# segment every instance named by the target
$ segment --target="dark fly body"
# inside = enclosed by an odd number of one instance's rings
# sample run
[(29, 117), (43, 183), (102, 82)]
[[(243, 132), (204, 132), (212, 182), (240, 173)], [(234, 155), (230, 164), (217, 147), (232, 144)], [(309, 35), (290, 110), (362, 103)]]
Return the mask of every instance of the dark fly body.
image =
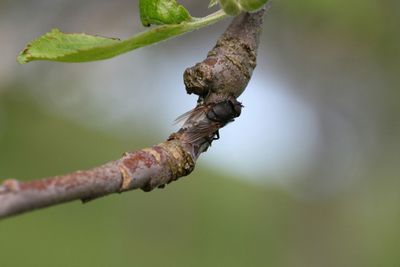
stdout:
[(242, 104), (232, 97), (215, 103), (204, 104), (200, 103), (197, 107), (177, 118), (177, 121), (185, 121), (183, 126), (187, 130), (185, 132), (188, 142), (195, 142), (203, 138), (207, 142), (211, 143), (211, 141), (219, 138), (219, 134), (218, 130), (223, 127), (241, 114)]

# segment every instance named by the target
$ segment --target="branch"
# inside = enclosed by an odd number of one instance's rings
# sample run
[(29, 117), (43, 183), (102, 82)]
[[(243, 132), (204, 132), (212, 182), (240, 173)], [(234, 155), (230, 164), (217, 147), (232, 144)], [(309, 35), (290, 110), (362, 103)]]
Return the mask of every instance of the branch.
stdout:
[[(227, 113), (228, 117), (223, 120), (218, 120), (205, 112), (195, 116), (193, 111), (179, 131), (171, 135), (166, 142), (134, 152), (126, 152), (122, 158), (92, 169), (38, 180), (23, 182), (13, 179), (5, 180), (0, 186), (0, 219), (21, 213), (70, 201), (80, 199), (84, 202), (106, 195), (136, 189), (141, 189), (147, 192), (157, 188), (162, 188), (167, 184), (191, 173), (194, 169), (196, 161), (200, 154), (208, 149), (220, 129), (240, 114), (240, 107), (237, 113), (235, 106)], [(208, 54), (206, 59), (185, 71), (184, 78), (187, 92), (199, 95), (198, 104), (194, 110), (206, 109), (214, 115), (219, 113), (221, 106), (217, 103), (228, 103), (228, 99), (235, 100), (244, 90), (256, 65), (256, 57), (263, 17), (267, 7), (253, 13), (244, 13), (236, 17), (214, 47)]]

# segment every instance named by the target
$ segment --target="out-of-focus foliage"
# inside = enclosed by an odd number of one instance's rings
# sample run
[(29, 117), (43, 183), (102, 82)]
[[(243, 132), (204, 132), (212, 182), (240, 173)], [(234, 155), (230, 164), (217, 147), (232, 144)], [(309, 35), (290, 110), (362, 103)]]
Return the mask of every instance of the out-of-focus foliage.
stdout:
[[(386, 190), (385, 186), (378, 183), (372, 188), (366, 184), (361, 188), (338, 199), (303, 202), (277, 189), (260, 187), (229, 179), (220, 173), (210, 172), (200, 166), (194, 174), (159, 190), (150, 193), (132, 192), (106, 197), (84, 205), (76, 202), (34, 212), (0, 222), (0, 246), (2, 266), (78, 266), (91, 265), (102, 266), (119, 265), (158, 266), (162, 265), (185, 266), (319, 266), (324, 262), (328, 266), (395, 266), (400, 260), (398, 252), (400, 233), (398, 226), (400, 213), (390, 211), (397, 208), (399, 197), (396, 189)], [(121, 151), (127, 148), (135, 149), (141, 145), (125, 140), (119, 140), (106, 135), (91, 131), (42, 111), (17, 89), (13, 88), (14, 93), (2, 95), (0, 104), (7, 117), (7, 129), (1, 139), (0, 167), (1, 175), (31, 179), (90, 167), (118, 157)]]
[[(111, 196), (84, 204), (76, 202), (31, 213), (0, 222), (0, 249), (3, 266), (69, 266), (94, 265), (98, 266), (125, 265), (156, 266), (171, 264), (175, 266), (266, 266), (316, 266), (320, 263), (329, 261), (326, 266), (341, 266), (348, 264), (355, 266), (395, 266), (400, 260), (397, 249), (400, 238), (398, 226), (400, 214), (388, 212), (397, 205), (399, 199), (394, 190), (384, 192), (385, 199), (378, 196), (385, 186), (379, 185), (372, 191), (362, 188), (335, 201), (302, 202), (279, 190), (262, 188), (229, 179), (220, 174), (200, 168), (194, 174), (170, 185), (165, 189), (149, 193), (133, 192)], [(2, 175), (32, 178), (63, 173), (80, 168), (87, 168), (119, 156), (120, 152), (129, 147), (133, 149), (138, 146), (126, 140), (120, 140), (88, 130), (43, 112), (28, 99), (19, 93), (2, 95), (0, 104), (8, 116), (7, 130), (1, 140), (0, 169)]]
[(299, 22), (311, 32), (317, 33), (323, 31), (345, 41), (348, 40), (352, 41), (354, 45), (358, 45), (360, 49), (371, 49), (378, 59), (399, 62), (398, 48), (400, 45), (400, 35), (398, 34), (398, 28), (400, 9), (400, 5), (398, 1), (392, 0), (384, 0), (380, 1), (368, 0), (359, 0), (343, 1), (327, 0), (323, 1), (313, 0), (305, 1), (283, 1), (280, 4), (284, 9), (286, 13), (286, 18), (291, 18)]

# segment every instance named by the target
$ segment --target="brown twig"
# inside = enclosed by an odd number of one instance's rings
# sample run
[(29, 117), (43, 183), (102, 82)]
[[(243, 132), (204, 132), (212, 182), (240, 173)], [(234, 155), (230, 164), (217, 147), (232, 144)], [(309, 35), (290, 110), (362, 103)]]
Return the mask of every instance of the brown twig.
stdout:
[[(75, 172), (70, 174), (31, 181), (21, 182), (13, 179), (5, 180), (0, 186), (0, 219), (21, 213), (74, 200), (80, 199), (85, 202), (106, 195), (140, 188), (145, 191), (150, 191), (158, 187), (163, 187), (167, 184), (192, 172), (196, 161), (200, 154), (207, 150), (215, 133), (210, 136), (194, 140), (189, 137), (196, 131), (199, 124), (206, 125), (212, 122), (204, 116), (188, 119), (179, 131), (171, 135), (168, 140), (158, 145), (133, 152), (125, 153), (122, 158), (89, 170)], [(184, 76), (187, 92), (198, 94), (203, 103), (211, 103), (222, 96), (237, 97), (242, 93), (246, 86), (256, 65), (256, 56), (262, 22), (266, 7), (254, 13), (244, 13), (236, 17), (203, 62), (197, 64), (193, 67), (186, 70)]]

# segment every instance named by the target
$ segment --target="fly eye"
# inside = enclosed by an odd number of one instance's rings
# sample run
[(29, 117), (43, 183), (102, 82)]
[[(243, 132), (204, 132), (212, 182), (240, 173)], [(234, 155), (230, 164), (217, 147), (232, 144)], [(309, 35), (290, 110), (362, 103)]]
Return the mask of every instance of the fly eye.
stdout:
[(240, 116), (242, 107), (241, 103), (238, 102), (234, 104), (234, 107), (235, 113), (237, 117)]
[(232, 114), (234, 114), (234, 117), (236, 117), (240, 116), (241, 112), (241, 110), (243, 106), (241, 103), (236, 100), (231, 100), (229, 101), (230, 107)]
[(208, 111), (207, 114), (207, 118), (213, 121), (218, 121), (217, 115), (212, 109)]
[(229, 113), (231, 112), (231, 108), (227, 102), (223, 102), (216, 104), (213, 108), (214, 113), (218, 116), (221, 117), (225, 117), (227, 113)]

